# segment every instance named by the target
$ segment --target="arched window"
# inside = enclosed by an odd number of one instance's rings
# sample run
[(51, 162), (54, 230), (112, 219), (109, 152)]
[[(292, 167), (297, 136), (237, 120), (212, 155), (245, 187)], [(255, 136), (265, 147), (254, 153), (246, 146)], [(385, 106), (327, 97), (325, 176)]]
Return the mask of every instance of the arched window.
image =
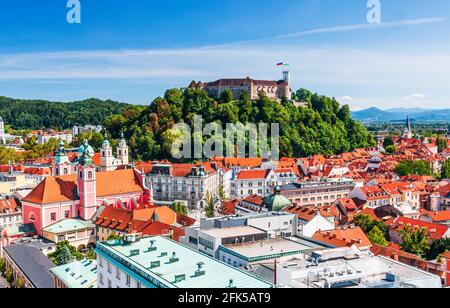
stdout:
[(68, 175), (68, 169), (66, 168), (64, 168), (64, 175)]
[(79, 173), (79, 178), (82, 179), (83, 179), (83, 173), (81, 170)]
[(122, 151), (120, 149), (119, 151), (119, 156), (123, 155), (122, 154)]
[(59, 176), (59, 168), (56, 168), (55, 173), (56, 176)]
[(94, 172), (90, 171), (88, 173), (88, 178), (89, 180), (93, 179), (93, 173)]

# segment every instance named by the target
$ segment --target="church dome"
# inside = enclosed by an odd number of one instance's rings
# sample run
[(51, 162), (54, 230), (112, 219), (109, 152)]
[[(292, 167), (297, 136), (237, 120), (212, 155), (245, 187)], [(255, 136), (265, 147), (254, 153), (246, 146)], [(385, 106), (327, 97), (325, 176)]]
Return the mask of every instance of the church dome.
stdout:
[(281, 194), (281, 188), (276, 186), (275, 193), (267, 197), (263, 200), (263, 205), (270, 211), (278, 212), (283, 210), (285, 208), (292, 205), (292, 202), (287, 198), (282, 195)]
[(92, 157), (95, 153), (95, 152), (92, 147), (92, 146), (89, 145), (87, 140), (84, 140), (82, 145), (78, 148), (78, 152), (80, 155), (84, 153), (86, 149), (86, 147), (88, 151), (91, 156)]

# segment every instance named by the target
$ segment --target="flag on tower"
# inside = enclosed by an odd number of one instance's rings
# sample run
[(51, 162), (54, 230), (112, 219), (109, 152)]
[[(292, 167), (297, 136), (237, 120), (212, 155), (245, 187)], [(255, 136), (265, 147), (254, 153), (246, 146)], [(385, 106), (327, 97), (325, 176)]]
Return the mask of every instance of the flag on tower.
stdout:
[(278, 65), (276, 66), (281, 67), (286, 67), (290, 66), (290, 63), (288, 62), (281, 62), (276, 64)]

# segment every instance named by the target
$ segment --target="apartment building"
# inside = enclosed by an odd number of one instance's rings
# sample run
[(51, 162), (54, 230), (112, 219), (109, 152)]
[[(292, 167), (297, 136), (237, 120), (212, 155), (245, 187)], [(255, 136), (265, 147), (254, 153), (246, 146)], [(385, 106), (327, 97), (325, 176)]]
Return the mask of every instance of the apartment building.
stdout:
[(325, 206), (333, 204), (338, 199), (347, 198), (350, 192), (355, 188), (356, 184), (352, 179), (344, 178), (323, 178), (323, 180), (294, 183), (281, 187), (281, 194), (290, 200), (295, 206)]

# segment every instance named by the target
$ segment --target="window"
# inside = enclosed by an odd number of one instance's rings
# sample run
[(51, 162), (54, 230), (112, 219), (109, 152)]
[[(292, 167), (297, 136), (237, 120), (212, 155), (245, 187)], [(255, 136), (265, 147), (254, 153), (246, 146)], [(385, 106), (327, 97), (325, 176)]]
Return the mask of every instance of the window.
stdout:
[(56, 213), (51, 213), (50, 217), (51, 215), (51, 221), (56, 221)]
[(69, 211), (65, 211), (65, 216), (64, 214), (66, 220), (67, 219), (68, 219), (70, 215), (70, 212)]
[(126, 278), (126, 282), (127, 286), (131, 286), (131, 279), (130, 275), (127, 275)]
[(121, 276), (119, 268), (116, 268), (116, 278), (120, 281), (121, 280)]
[(110, 280), (108, 280), (108, 288), (110, 288), (111, 290), (112, 286), (112, 281)]
[(88, 173), (88, 179), (91, 179), (89, 180), (93, 179), (93, 173), (94, 172), (90, 171)]

